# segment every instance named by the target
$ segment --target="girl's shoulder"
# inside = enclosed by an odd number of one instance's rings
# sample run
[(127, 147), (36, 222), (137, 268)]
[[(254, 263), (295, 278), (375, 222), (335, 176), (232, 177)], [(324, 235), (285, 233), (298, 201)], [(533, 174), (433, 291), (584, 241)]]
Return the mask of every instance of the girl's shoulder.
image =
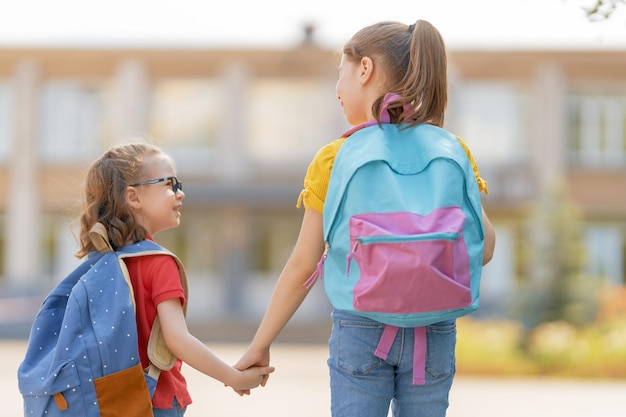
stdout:
[(346, 138), (342, 137), (331, 142), (319, 149), (315, 156), (309, 165), (304, 180), (304, 187), (297, 200), (296, 207), (300, 207), (303, 202), (305, 208), (312, 208), (321, 213), (326, 195), (330, 174), (338, 151), (343, 143), (345, 142)]
[(313, 162), (321, 169), (325, 171), (325, 167), (329, 172), (334, 162), (335, 158), (340, 148), (343, 144), (347, 138), (346, 137), (342, 137), (335, 140), (322, 147), (317, 153), (315, 157)]

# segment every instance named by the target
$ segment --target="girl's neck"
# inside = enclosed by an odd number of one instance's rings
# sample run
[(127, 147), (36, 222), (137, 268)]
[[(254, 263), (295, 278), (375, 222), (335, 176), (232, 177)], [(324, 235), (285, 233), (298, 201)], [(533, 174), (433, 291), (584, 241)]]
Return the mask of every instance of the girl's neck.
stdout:
[[(342, 137), (347, 137), (357, 131), (366, 127), (372, 126), (376, 124), (380, 124), (391, 123), (389, 111), (388, 113), (387, 108), (389, 103), (402, 97), (399, 94), (390, 92), (385, 94), (381, 108), (380, 115), (380, 121), (375, 120), (375, 119), (364, 122), (354, 126), (342, 135)], [(403, 106), (405, 111), (410, 109), (410, 105), (408, 103)]]
[(366, 127), (372, 126), (378, 124), (378, 120), (370, 120), (362, 123), (354, 126), (344, 133), (341, 137), (348, 137), (357, 131)]

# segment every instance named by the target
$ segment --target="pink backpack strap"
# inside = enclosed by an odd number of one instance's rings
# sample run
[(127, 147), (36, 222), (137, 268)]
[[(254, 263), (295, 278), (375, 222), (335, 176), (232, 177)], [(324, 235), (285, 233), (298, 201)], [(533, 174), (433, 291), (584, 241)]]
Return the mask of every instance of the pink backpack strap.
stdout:
[[(384, 124), (389, 123), (391, 119), (387, 108), (390, 102), (398, 99), (402, 97), (396, 93), (386, 93), (384, 97), (382, 107), (381, 105), (380, 119), (380, 123)], [(379, 123), (375, 120), (370, 120), (353, 127), (344, 133), (341, 137), (348, 137), (357, 131), (366, 127), (373, 126)], [(410, 109), (410, 104), (404, 104), (404, 110)]]
[(425, 369), (426, 363), (427, 343), (426, 326), (414, 327), (414, 347), (413, 370), (413, 385), (425, 385)]
[(386, 360), (390, 351), (396, 336), (399, 329), (398, 327), (389, 325), (385, 325), (382, 336), (379, 341), (379, 343), (375, 352), (375, 356), (383, 360)]
[[(425, 370), (427, 347), (427, 343), (426, 326), (414, 327), (414, 346), (413, 369), (413, 385), (425, 385)], [(385, 325), (382, 335), (380, 339), (374, 355), (382, 360), (386, 360), (397, 335), (399, 328), (395, 326)]]

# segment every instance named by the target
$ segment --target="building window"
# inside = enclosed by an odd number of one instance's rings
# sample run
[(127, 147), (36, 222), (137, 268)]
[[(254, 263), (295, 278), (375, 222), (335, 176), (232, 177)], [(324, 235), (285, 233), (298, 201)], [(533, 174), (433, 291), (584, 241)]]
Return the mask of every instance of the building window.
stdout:
[(586, 269), (588, 274), (593, 277), (597, 277), (605, 280), (612, 285), (626, 285), (626, 227), (620, 227), (620, 223), (611, 225), (605, 225), (591, 226), (588, 231), (586, 240), (588, 250), (587, 265)]
[(290, 254), (299, 232), (302, 218), (301, 210), (293, 209), (288, 211), (262, 212), (255, 217), (254, 226), (251, 238), (251, 254), (252, 256), (251, 267), (255, 274), (259, 274), (273, 281), (279, 274)]
[(40, 99), (40, 109), (39, 138), (41, 157), (45, 160), (57, 163), (82, 160), (99, 152), (102, 132), (102, 119), (103, 95), (100, 85), (93, 83), (63, 80), (57, 80), (46, 83), (43, 88)]
[(523, 162), (528, 156), (527, 105), (527, 96), (515, 85), (507, 83), (469, 82), (455, 86), (450, 102), (449, 121), (449, 128), (466, 142), (479, 164), (494, 165), (506, 165)]
[(579, 95), (570, 97), (570, 113), (572, 129), (572, 137), (569, 147), (569, 152), (573, 163), (585, 166), (620, 167), (626, 165), (626, 96), (594, 95)]
[(148, 124), (149, 134), (165, 147), (171, 148), (190, 149), (214, 148), (217, 143), (218, 130), (223, 112), (222, 105), (222, 94), (219, 82), (201, 79), (161, 79), (154, 82)]
[(14, 141), (13, 136), (12, 94), (10, 86), (7, 82), (0, 81), (0, 161), (4, 161), (8, 160), (12, 147)]
[(253, 159), (264, 161), (272, 161), (309, 160), (321, 146), (340, 136), (343, 132), (343, 115), (340, 105), (334, 98), (334, 87), (325, 80), (288, 80), (266, 79), (253, 82), (249, 92), (247, 120), (248, 150)]

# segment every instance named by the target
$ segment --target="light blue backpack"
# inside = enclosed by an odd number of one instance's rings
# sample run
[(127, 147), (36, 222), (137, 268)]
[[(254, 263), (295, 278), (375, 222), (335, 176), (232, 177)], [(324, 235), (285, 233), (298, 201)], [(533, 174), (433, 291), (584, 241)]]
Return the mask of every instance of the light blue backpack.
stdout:
[[(387, 325), (379, 346), (378, 356), (386, 357), (399, 326), (416, 328), (416, 339), (423, 342), (416, 350), (416, 366), (420, 367), (425, 355), (425, 326), (465, 315), (477, 309), (479, 304), (479, 289), (482, 267), (484, 233), (478, 184), (468, 157), (459, 141), (446, 130), (427, 124), (411, 127), (395, 124), (371, 124), (356, 130), (343, 142), (333, 165), (323, 212), (323, 222), (326, 250), (318, 266), (317, 276), (323, 277), (326, 292), (334, 308), (366, 317)], [(414, 383), (423, 383), (423, 376), (418, 369)], [(315, 275), (305, 284), (310, 287), (316, 279)]]
[[(51, 291), (44, 301), (33, 323), (24, 360), (18, 368), (18, 386), (23, 398), (25, 417), (111, 417), (115, 416), (134, 417), (152, 416), (151, 396), (156, 386), (156, 381), (161, 370), (169, 370), (176, 360), (164, 344), (157, 316), (153, 326), (148, 349), (151, 365), (147, 373), (142, 369), (139, 356), (133, 293), (123, 258), (159, 254), (175, 255), (153, 242), (146, 240), (125, 246), (116, 252), (111, 251), (104, 227), (99, 225), (92, 230), (91, 237), (100, 252), (94, 252)], [(184, 289), (186, 281), (182, 264), (177, 260)]]

